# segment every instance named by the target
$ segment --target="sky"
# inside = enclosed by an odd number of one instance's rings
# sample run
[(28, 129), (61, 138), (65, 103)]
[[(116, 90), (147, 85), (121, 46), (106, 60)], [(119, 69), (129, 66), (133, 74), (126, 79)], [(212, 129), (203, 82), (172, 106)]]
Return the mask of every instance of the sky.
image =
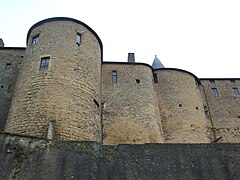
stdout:
[(0, 38), (2, 38), (6, 47), (25, 47), (27, 33), (32, 25), (44, 19), (55, 17), (70, 17), (82, 21), (91, 27), (98, 35), (102, 41), (103, 45), (103, 61), (114, 61), (127, 62), (127, 57), (129, 52), (134, 53), (136, 62), (143, 62), (151, 65), (156, 54), (165, 67), (183, 69), (192, 73), (201, 78), (240, 78), (240, 0), (66, 0), (0, 0)]

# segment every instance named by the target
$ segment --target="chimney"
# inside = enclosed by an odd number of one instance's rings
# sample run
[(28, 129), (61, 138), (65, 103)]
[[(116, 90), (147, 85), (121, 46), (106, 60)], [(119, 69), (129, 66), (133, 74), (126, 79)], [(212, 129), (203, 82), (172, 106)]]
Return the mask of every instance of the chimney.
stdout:
[(2, 39), (0, 37), (0, 47), (4, 47), (4, 43)]
[(133, 63), (135, 63), (135, 60), (134, 53), (128, 53), (128, 62)]

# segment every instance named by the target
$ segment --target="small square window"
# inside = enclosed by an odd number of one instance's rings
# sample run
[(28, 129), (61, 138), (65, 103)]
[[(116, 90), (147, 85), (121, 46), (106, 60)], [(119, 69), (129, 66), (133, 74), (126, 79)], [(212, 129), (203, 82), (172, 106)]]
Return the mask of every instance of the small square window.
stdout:
[(37, 44), (38, 43), (39, 35), (40, 34), (33, 36), (32, 41), (32, 45)]
[(233, 90), (233, 95), (235, 96), (239, 96), (239, 92), (238, 88), (232, 88)]
[(157, 73), (154, 73), (153, 76), (154, 83), (158, 83), (158, 80)]
[(112, 83), (115, 84), (117, 83), (117, 71), (112, 71)]
[(218, 96), (218, 92), (217, 88), (212, 88), (212, 90), (213, 96), (217, 97)]
[(215, 80), (210, 80), (210, 85), (215, 86)]
[(136, 83), (140, 83), (140, 79), (136, 79)]
[(7, 70), (11, 70), (11, 63), (6, 63), (5, 69)]
[(50, 57), (45, 57), (41, 59), (40, 66), (40, 70), (48, 70), (49, 66)]
[(234, 80), (230, 80), (232, 86), (236, 85), (236, 81)]
[(79, 33), (77, 33), (76, 38), (76, 44), (80, 45), (81, 43), (81, 34)]

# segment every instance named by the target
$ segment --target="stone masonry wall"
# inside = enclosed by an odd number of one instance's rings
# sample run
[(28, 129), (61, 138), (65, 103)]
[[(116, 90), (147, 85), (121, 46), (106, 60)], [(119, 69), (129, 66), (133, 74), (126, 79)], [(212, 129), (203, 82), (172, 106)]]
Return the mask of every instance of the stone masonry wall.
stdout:
[[(214, 79), (205, 79), (200, 81), (203, 86), (206, 98), (206, 102), (205, 106), (209, 108), (207, 112), (208, 118), (212, 121), (213, 129), (213, 133), (215, 133), (216, 139), (219, 139), (218, 142), (240, 142), (240, 96), (234, 96), (232, 88), (237, 88), (240, 92), (240, 80), (235, 80), (236, 84), (235, 85), (230, 82), (230, 79), (220, 80), (214, 80), (215, 83), (210, 83), (210, 80)], [(212, 88), (217, 88), (218, 96), (213, 96)]]
[(18, 71), (24, 56), (25, 48), (0, 48), (0, 131), (3, 131), (4, 129), (5, 124), (10, 106), (13, 94), (15, 87), (16, 80), (18, 76)]
[[(55, 119), (55, 128), (54, 132), (57, 139), (72, 140), (76, 140), (80, 141), (85, 140), (101, 142), (100, 110), (99, 106), (100, 102), (101, 78), (101, 50), (99, 42), (95, 35), (91, 32), (84, 25), (68, 20), (58, 20), (56, 21), (47, 21), (33, 28), (30, 34), (25, 58), (23, 62), (23, 66), (17, 84), (15, 96), (10, 111), (6, 128), (6, 132), (10, 132), (22, 134), (26, 134), (41, 137), (46, 137), (50, 121)], [(42, 57), (50, 57), (50, 64), (48, 70), (40, 70), (40, 62)], [(81, 44), (77, 45), (75, 40), (77, 32), (81, 34)], [(39, 33), (38, 43), (34, 45), (31, 44), (32, 38)]]
[[(102, 76), (103, 85), (102, 96), (102, 102), (104, 103), (103, 116), (103, 144), (128, 144), (151, 143), (159, 143), (163, 142), (162, 130), (156, 95), (153, 88), (152, 75), (152, 69), (146, 65), (135, 63), (136, 64), (124, 63), (108, 63), (103, 63)], [(112, 83), (112, 71), (117, 71), (117, 84)]]
[(118, 180), (122, 179), (127, 180), (154, 180), (158, 179), (165, 180), (183, 180), (188, 179), (195, 180), (199, 179), (218, 180), (236, 180), (240, 179), (240, 144), (229, 143), (211, 144), (157, 144), (105, 146), (94, 142), (85, 142), (49, 141), (41, 139), (36, 139), (29, 137), (23, 137), (4, 134), (0, 134), (0, 180), (10, 179), (23, 180), (27, 179), (36, 180), (66, 180), (70, 179), (72, 180), (107, 179)]
[(207, 133), (206, 118), (204, 112), (203, 105), (203, 101), (200, 93), (199, 88), (194, 76), (189, 73), (183, 71), (172, 69), (163, 69), (154, 71), (157, 75), (158, 83), (155, 83), (155, 90), (158, 97), (158, 101), (164, 134), (165, 142), (168, 143), (207, 143), (210, 141)]

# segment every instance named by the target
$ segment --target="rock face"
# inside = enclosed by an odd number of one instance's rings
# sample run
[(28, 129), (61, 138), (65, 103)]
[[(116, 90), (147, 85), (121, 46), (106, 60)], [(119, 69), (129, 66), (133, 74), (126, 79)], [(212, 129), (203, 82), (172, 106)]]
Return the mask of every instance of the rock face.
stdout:
[(49, 179), (53, 180), (66, 179), (154, 179), (209, 179), (220, 180), (240, 179), (240, 144), (156, 144), (134, 145), (104, 146), (94, 142), (70, 142), (52, 141), (41, 139), (36, 139), (29, 137), (14, 136), (7, 134), (0, 134), (0, 179), (40, 179), (45, 180)]

